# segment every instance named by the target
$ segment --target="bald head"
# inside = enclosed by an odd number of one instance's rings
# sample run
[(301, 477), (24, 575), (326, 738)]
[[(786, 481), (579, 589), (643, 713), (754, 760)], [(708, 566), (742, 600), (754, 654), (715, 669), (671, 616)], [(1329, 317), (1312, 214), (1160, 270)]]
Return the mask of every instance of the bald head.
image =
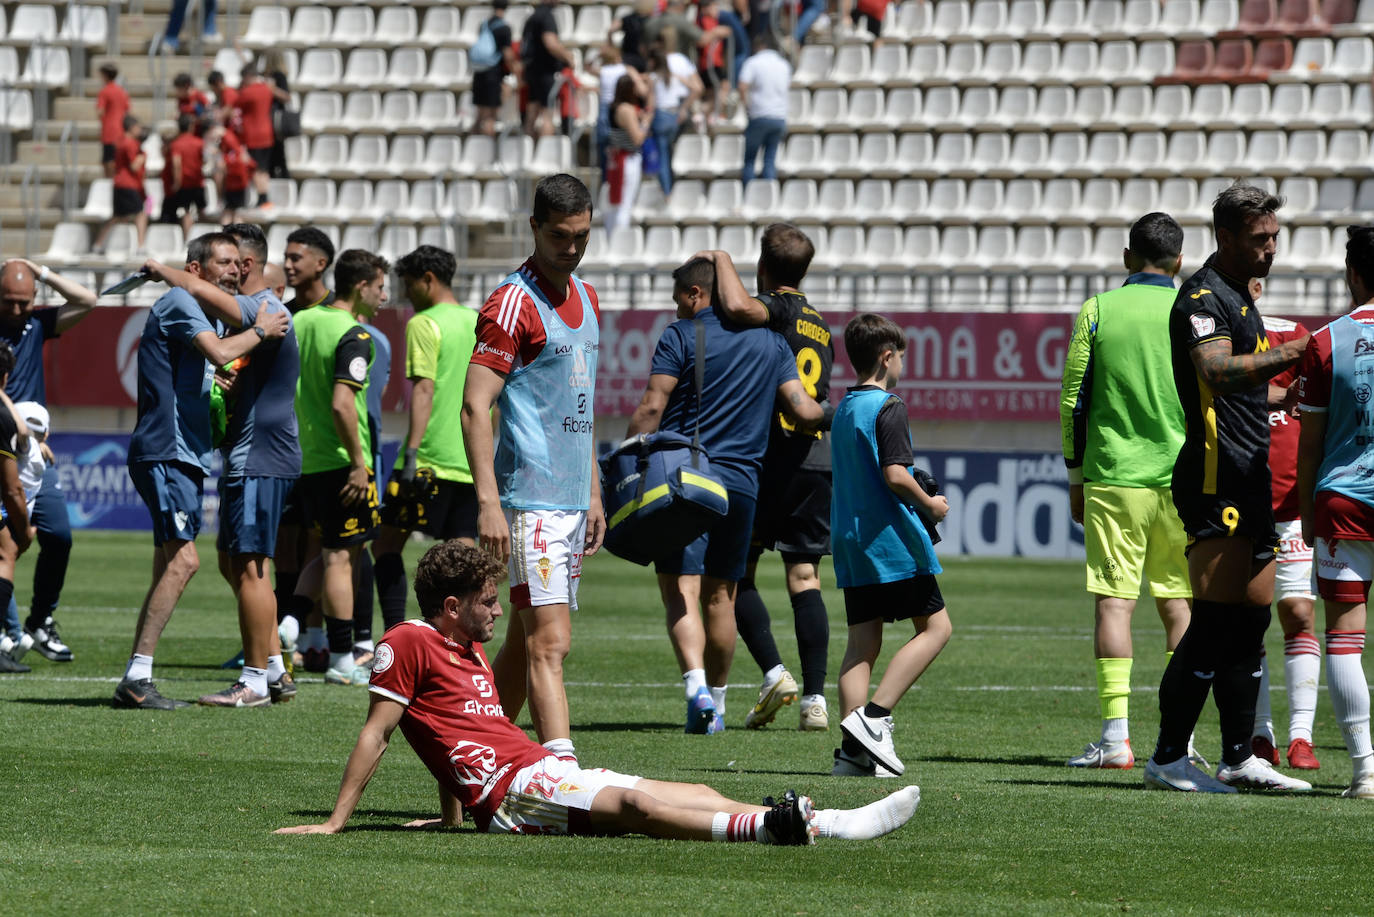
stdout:
[(263, 269), (263, 277), (264, 281), (278, 299), (283, 299), (286, 287), (286, 277), (282, 266), (270, 261)]
[(10, 260), (0, 270), (0, 324), (12, 328), (21, 328), (27, 321), (31, 313), (36, 292), (36, 278), (30, 266), (21, 260)]

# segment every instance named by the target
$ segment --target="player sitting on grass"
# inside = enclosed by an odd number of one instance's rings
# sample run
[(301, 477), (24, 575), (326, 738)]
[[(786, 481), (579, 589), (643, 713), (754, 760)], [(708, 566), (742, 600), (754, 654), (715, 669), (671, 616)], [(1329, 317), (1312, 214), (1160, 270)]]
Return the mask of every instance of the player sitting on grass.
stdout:
[(397, 726), (439, 783), (442, 818), (410, 822), (407, 827), (456, 826), (462, 821), (462, 806), (472, 812), (479, 830), (494, 833), (607, 835), (633, 832), (673, 839), (745, 841), (790, 845), (814, 843), (815, 836), (866, 839), (889, 833), (911, 818), (919, 801), (919, 788), (910, 786), (856, 810), (814, 810), (810, 798), (789, 791), (779, 804), (764, 806), (731, 801), (705, 785), (657, 781), (579, 766), (575, 757), (552, 755), (506, 717), (481, 643), (491, 638), (502, 611), (496, 586), (504, 565), (483, 552), (454, 540), (430, 547), (417, 566), (413, 586), (424, 620), (410, 620), (390, 629), (376, 648), (368, 716), (346, 765), (338, 798), (327, 822), (279, 829), (278, 833), (336, 833), (344, 828)]
[[(837, 583), (844, 591), (849, 638), (839, 677), (842, 744), (834, 753), (833, 776), (872, 776), (881, 767), (883, 776), (899, 776), (905, 769), (894, 747), (892, 709), (948, 642), (952, 626), (934, 575), (941, 571), (926, 524), (942, 521), (949, 509), (946, 497), (929, 495), (914, 477), (912, 449), (905, 405), (891, 390), (900, 378), (905, 341), (900, 327), (885, 317), (863, 313), (845, 326), (845, 349), (860, 381), (837, 407), (831, 431), (833, 482), (831, 529)], [(912, 618), (916, 634), (891, 659), (870, 701), (868, 695), (871, 674), (881, 649), (883, 622)]]

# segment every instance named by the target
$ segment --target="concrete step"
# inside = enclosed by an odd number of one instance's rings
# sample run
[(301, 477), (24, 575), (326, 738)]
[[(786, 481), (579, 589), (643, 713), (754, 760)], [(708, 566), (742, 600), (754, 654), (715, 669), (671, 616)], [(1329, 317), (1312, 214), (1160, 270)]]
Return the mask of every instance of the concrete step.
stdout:
[[(65, 122), (74, 120), (79, 121), (89, 121), (98, 127), (95, 104), (95, 97), (91, 95), (85, 97), (63, 96), (52, 99), (50, 112), (51, 118), (55, 121)], [(131, 112), (142, 121), (147, 122), (152, 118), (152, 100), (148, 97), (131, 97)]]
[[(62, 165), (62, 152), (59, 144), (54, 138), (58, 135), (50, 133), (48, 142), (34, 141), (23, 141), (17, 145), (15, 164), (33, 163), (42, 166), (52, 165), (60, 169)], [(68, 153), (72, 158), (68, 160), (68, 164), (101, 166), (102, 149), (100, 143), (76, 143)]]

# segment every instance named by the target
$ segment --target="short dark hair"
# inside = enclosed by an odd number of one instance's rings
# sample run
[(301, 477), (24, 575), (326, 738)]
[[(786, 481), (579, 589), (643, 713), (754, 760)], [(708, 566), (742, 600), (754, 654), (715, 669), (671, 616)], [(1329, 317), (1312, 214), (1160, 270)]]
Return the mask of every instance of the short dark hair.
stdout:
[(182, 133), (190, 132), (196, 125), (196, 118), (193, 114), (187, 113), (183, 113), (178, 116), (177, 122), (178, 130)]
[(1273, 214), (1285, 204), (1284, 197), (1266, 191), (1239, 178), (1231, 185), (1219, 193), (1212, 206), (1214, 230), (1241, 231), (1248, 222), (1256, 217)]
[(1132, 225), (1128, 238), (1128, 247), (1131, 252), (1142, 259), (1147, 265), (1162, 269), (1172, 269), (1182, 251), (1184, 236), (1183, 229), (1171, 215), (1161, 212), (1152, 212), (1143, 216)]
[(224, 74), (218, 70), (212, 70), (207, 75), (207, 84), (213, 85), (218, 82), (224, 82), (225, 80)]
[(807, 235), (795, 226), (782, 222), (775, 222), (766, 227), (761, 237), (760, 265), (776, 285), (792, 287), (799, 287), (815, 254), (815, 247)]
[(333, 242), (327, 234), (315, 226), (304, 226), (290, 232), (286, 239), (287, 245), (295, 243), (315, 249), (326, 258), (326, 268), (333, 263), (336, 251)]
[(422, 615), (430, 619), (442, 613), (444, 601), (448, 596), (463, 597), (479, 592), (490, 582), (499, 582), (506, 570), (505, 566), (487, 553), (454, 539), (437, 543), (428, 549), (417, 564), (414, 579), (414, 590)]
[(255, 64), (245, 64), (240, 71), (240, 80), (251, 77), (256, 77), (260, 74)]
[(98, 68), (100, 74), (108, 80), (112, 81), (118, 77), (118, 68), (115, 64), (106, 62)]
[(193, 238), (188, 244), (186, 262), (204, 265), (206, 261), (211, 255), (214, 245), (227, 244), (238, 248), (238, 242), (236, 238), (226, 232), (215, 231)]
[(508, 9), (509, 4), (509, 0), (492, 0), (491, 6), (493, 10), (497, 10), (499, 11)]
[(16, 365), (16, 356), (11, 346), (8, 342), (0, 341), (0, 379), (12, 373)]
[(256, 260), (259, 266), (265, 265), (267, 258), (267, 243), (265, 235), (260, 227), (250, 223), (240, 222), (227, 225), (222, 228), (224, 232), (234, 237), (240, 249), (245, 251)]
[(349, 249), (341, 253), (334, 270), (334, 275), (336, 292), (340, 299), (347, 299), (360, 283), (372, 281), (379, 273), (385, 275), (390, 268), (388, 261), (379, 255), (360, 249)]
[(122, 121), (123, 130), (127, 133), (132, 131), (139, 123), (137, 117), (131, 114), (126, 114)]
[(1351, 268), (1367, 289), (1374, 289), (1374, 225), (1365, 224), (1347, 226), (1346, 265)]
[(433, 274), (438, 281), (446, 286), (451, 286), (457, 269), (456, 259), (450, 252), (432, 245), (422, 245), (399, 259), (395, 265), (396, 272), (402, 277), (412, 279), (422, 278), (426, 272)]
[(184, 72), (176, 75), (173, 80), (174, 87), (179, 88), (187, 88), (193, 86), (193, 80), (190, 74)]
[(716, 275), (714, 262), (704, 257), (694, 257), (672, 271), (672, 276), (676, 290), (685, 291), (694, 286), (698, 287), (710, 297), (714, 294)]
[(534, 222), (541, 225), (549, 221), (551, 213), (571, 214), (592, 213), (593, 205), (592, 198), (586, 185), (576, 177), (566, 173), (559, 173), (542, 178), (536, 185), (532, 210)]
[(844, 344), (850, 362), (860, 379), (871, 376), (878, 366), (881, 355), (886, 349), (904, 353), (906, 345), (904, 334), (896, 323), (884, 316), (873, 313), (863, 313), (850, 320), (844, 330)]

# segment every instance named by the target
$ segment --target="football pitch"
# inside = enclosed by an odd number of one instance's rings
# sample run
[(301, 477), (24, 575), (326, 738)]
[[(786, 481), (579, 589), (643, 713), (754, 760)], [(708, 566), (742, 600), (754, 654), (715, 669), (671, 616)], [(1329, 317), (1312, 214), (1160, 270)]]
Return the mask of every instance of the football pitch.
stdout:
[[(955, 629), (950, 645), (895, 712), (897, 747), (908, 767), (903, 781), (830, 777), (831, 753), (839, 737), (834, 681), (844, 647), (843, 604), (825, 566), (831, 625), (829, 734), (797, 732), (795, 706), (761, 732), (741, 728), (760, 677), (741, 642), (736, 653), (724, 735), (682, 735), (683, 698), (652, 573), (608, 556), (587, 562), (566, 675), (576, 744), (582, 764), (659, 778), (708, 783), (731, 797), (754, 801), (793, 787), (825, 806), (860, 806), (907, 782), (920, 784), (923, 802), (907, 827), (873, 843), (823, 840), (810, 849), (612, 838), (488, 837), (471, 829), (413, 831), (401, 823), (438, 814), (435, 784), (398, 732), (344, 835), (274, 837), (273, 828), (326, 818), (368, 703), (365, 688), (329, 686), (303, 672), (298, 698), (283, 706), (243, 710), (117, 711), (109, 707), (149, 576), (152, 544), (146, 535), (78, 532), (59, 621), (77, 659), (61, 667), (29, 653), (34, 673), (0, 679), (3, 720), (0, 911), (17, 914), (371, 914), (375, 913), (754, 914), (1368, 913), (1374, 806), (1338, 797), (1352, 775), (1324, 688), (1317, 714), (1315, 790), (1305, 797), (1199, 796), (1142, 791), (1140, 770), (1154, 743), (1162, 632), (1150, 603), (1138, 609), (1131, 713), (1136, 770), (1075, 771), (1062, 765), (1098, 732), (1089, 604), (1079, 563), (992, 559), (949, 561), (941, 581)], [(202, 566), (161, 640), (155, 676), (163, 693), (186, 700), (223, 687), (237, 674), (219, 668), (239, 644), (232, 599), (202, 538)], [(769, 555), (760, 578), (783, 657), (799, 677), (791, 616), (776, 555)], [(1198, 749), (1217, 761), (1216, 711), (1209, 703), (1197, 733)], [(1281, 664), (1273, 697), (1279, 739), (1287, 738)], [(887, 628), (885, 657), (910, 634), (909, 624)], [(21, 560), (18, 593), (27, 602), (33, 559)], [(1267, 643), (1271, 660), (1282, 660), (1282, 638), (1271, 625)], [(409, 572), (423, 546), (407, 550)]]

